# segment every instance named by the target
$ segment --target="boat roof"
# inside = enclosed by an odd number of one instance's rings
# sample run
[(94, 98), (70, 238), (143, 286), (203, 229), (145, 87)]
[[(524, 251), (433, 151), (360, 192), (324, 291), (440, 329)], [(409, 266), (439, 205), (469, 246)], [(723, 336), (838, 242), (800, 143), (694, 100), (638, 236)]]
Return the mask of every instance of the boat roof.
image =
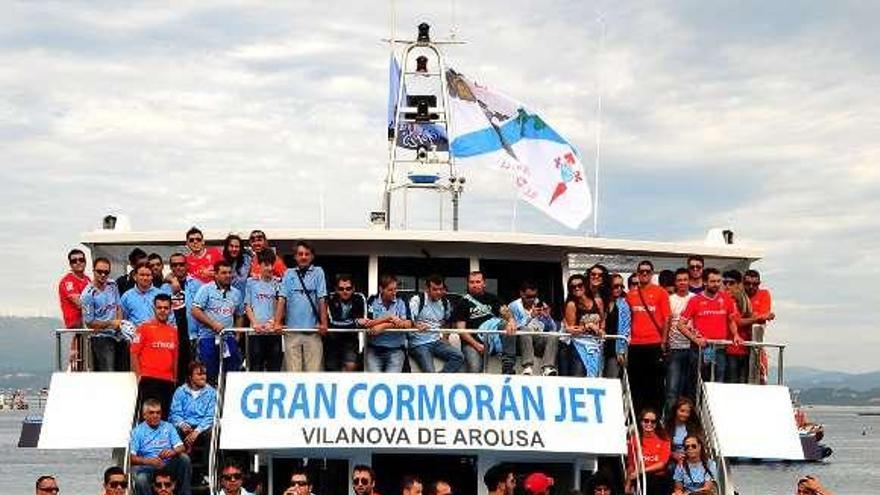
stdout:
[[(674, 242), (621, 239), (597, 237), (501, 232), (409, 230), (360, 229), (263, 229), (271, 243), (285, 243), (300, 240), (321, 243), (360, 243), (391, 242), (440, 245), (476, 246), (542, 247), (569, 253), (585, 252), (598, 253), (624, 253), (652, 255), (678, 255), (685, 256), (693, 254), (722, 258), (757, 260), (763, 256), (763, 250), (753, 247), (734, 244), (721, 244), (717, 245), (694, 242)], [(87, 246), (110, 245), (183, 245), (184, 237), (180, 230), (140, 231), (97, 230), (83, 234), (81, 241)], [(221, 242), (229, 233), (239, 233), (244, 239), (250, 230), (204, 229), (203, 233), (207, 242)]]

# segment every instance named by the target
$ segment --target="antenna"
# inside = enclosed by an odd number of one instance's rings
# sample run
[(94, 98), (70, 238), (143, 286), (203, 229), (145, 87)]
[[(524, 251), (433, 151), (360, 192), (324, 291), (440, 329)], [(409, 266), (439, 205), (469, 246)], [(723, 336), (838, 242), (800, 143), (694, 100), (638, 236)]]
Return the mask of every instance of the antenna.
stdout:
[(593, 236), (598, 238), (599, 201), (600, 185), (599, 181), (600, 175), (600, 159), (601, 137), (602, 113), (602, 84), (601, 63), (604, 49), (605, 33), (606, 25), (604, 19), (604, 15), (601, 11), (597, 11), (596, 16), (596, 20), (599, 25), (600, 35), (599, 46), (597, 60), (597, 112), (596, 135), (595, 139), (596, 143), (595, 155), (594, 184), (595, 188), (594, 195), (593, 220)]

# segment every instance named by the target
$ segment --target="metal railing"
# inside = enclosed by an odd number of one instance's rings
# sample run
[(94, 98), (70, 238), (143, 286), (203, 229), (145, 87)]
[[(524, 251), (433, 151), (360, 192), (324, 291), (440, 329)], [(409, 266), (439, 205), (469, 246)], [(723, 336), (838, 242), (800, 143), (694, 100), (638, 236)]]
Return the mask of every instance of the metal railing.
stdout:
[[(638, 474), (634, 493), (638, 495), (646, 495), (645, 491), (647, 487), (647, 475), (645, 468), (637, 415), (635, 410), (629, 383), (629, 377), (627, 369), (624, 365), (621, 369), (621, 383), (623, 392), (624, 404), (624, 412), (626, 416), (627, 423), (627, 436), (630, 442), (634, 445), (633, 460), (634, 467)], [(622, 456), (622, 465), (625, 480), (628, 479), (626, 456), (630, 454), (627, 448), (627, 453)]]

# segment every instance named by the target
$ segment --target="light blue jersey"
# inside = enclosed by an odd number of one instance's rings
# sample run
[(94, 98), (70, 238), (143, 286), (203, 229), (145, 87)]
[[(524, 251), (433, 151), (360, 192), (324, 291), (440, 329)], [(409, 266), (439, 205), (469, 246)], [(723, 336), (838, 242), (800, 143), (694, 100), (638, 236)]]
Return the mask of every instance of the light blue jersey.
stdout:
[(130, 446), (131, 453), (140, 457), (151, 458), (156, 458), (161, 451), (167, 449), (172, 449), (183, 444), (176, 429), (171, 423), (162, 420), (156, 428), (151, 428), (144, 420), (134, 428), (131, 433)]
[(275, 279), (268, 281), (260, 279), (251, 278), (247, 280), (245, 295), (245, 305), (251, 308), (257, 321), (251, 323), (262, 324), (274, 319), (275, 308), (279, 290), (279, 281)]
[[(136, 286), (125, 292), (120, 299), (120, 305), (122, 308), (123, 318), (138, 326), (147, 321), (154, 318), (154, 300), (157, 295), (162, 294), (166, 294), (171, 295), (169, 291), (157, 288), (151, 285), (146, 291), (142, 291)], [(176, 322), (172, 311), (168, 320), (169, 325), (175, 326)]]
[[(714, 460), (708, 460), (705, 467), (702, 462), (692, 463), (686, 461), (681, 465), (677, 466), (673, 475), (673, 480), (682, 484), (686, 493), (700, 490), (705, 485), (706, 481), (713, 481), (717, 480), (717, 470)], [(706, 467), (709, 468), (707, 473)]]
[[(223, 290), (215, 281), (201, 286), (196, 293), (192, 305), (201, 309), (206, 315), (222, 324), (224, 328), (233, 328), (235, 317), (244, 314), (243, 298), (241, 293), (233, 287)], [(213, 329), (198, 321), (198, 338), (210, 338), (216, 335)]]
[(233, 268), (233, 277), (231, 285), (239, 290), (243, 294), (245, 294), (246, 284), (250, 277), (251, 264), (254, 262), (254, 257), (249, 253), (244, 253), (242, 265), (237, 270)]
[[(448, 301), (444, 304), (444, 299), (432, 301), (427, 294), (422, 293), (421, 297), (424, 303), (420, 311), (420, 295), (416, 294), (410, 299), (409, 306), (410, 313), (412, 316), (414, 326), (418, 324), (423, 324), (432, 329), (444, 328), (451, 317), (452, 308)], [(409, 337), (410, 347), (416, 347), (440, 340), (441, 336), (439, 332), (410, 332)]]
[(286, 310), (285, 315), (285, 326), (289, 328), (314, 328), (319, 323), (314, 310), (320, 310), (319, 302), (327, 296), (325, 275), (321, 267), (309, 266), (304, 273), (302, 277), (304, 284), (300, 282), (300, 278), (297, 273), (297, 268), (287, 269), (282, 280), (279, 296), (285, 299)]
[[(120, 301), (117, 285), (114, 280), (108, 280), (103, 290), (100, 290), (91, 283), (84, 289), (81, 295), (81, 301), (83, 317), (83, 321), (87, 326), (91, 323), (96, 322), (104, 322), (116, 319)], [(96, 337), (105, 337), (116, 338), (118, 334), (115, 329), (108, 329), (103, 331), (90, 334)]]
[[(387, 305), (379, 295), (371, 297), (368, 303), (368, 319), (378, 319), (387, 316), (396, 316), (402, 319), (411, 320), (410, 308), (402, 299), (396, 298)], [(370, 345), (379, 347), (396, 348), (404, 348), (406, 339), (406, 333), (402, 332), (383, 332), (376, 336), (369, 336), (368, 341)]]
[(216, 390), (208, 384), (198, 390), (193, 389), (187, 384), (183, 384), (174, 392), (170, 408), (169, 421), (177, 427), (187, 424), (200, 432), (205, 431), (212, 427), (216, 404)]

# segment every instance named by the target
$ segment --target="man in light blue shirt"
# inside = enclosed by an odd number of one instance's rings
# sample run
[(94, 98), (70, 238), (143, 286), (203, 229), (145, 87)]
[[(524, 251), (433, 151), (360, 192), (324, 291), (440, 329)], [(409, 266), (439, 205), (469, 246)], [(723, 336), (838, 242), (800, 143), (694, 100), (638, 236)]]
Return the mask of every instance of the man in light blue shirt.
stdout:
[[(135, 277), (136, 285), (124, 293), (120, 300), (120, 304), (122, 311), (123, 319), (131, 322), (135, 327), (139, 326), (143, 323), (154, 318), (154, 308), (153, 303), (156, 295), (163, 293), (169, 293), (162, 289), (156, 288), (153, 284), (153, 273), (147, 264), (141, 264), (136, 267), (135, 272)], [(168, 321), (168, 325), (177, 326), (172, 312)]]
[(458, 372), (463, 364), (464, 358), (462, 352), (449, 343), (436, 329), (447, 327), (449, 321), (451, 317), (451, 307), (446, 297), (446, 289), (444, 280), (439, 275), (431, 275), (426, 279), (424, 292), (415, 295), (410, 299), (409, 307), (415, 327), (419, 331), (409, 333), (410, 354), (422, 372), (435, 372), (433, 360), (435, 356), (445, 362), (441, 373), (451, 373)]
[(279, 282), (273, 273), (276, 257), (275, 252), (267, 249), (260, 252), (257, 256), (257, 262), (260, 266), (260, 278), (249, 278), (246, 283), (245, 296), (245, 310), (255, 334), (247, 336), (248, 340), (248, 362), (250, 371), (280, 371), (282, 359), (282, 336), (275, 328), (274, 320), (279, 290)]
[(163, 468), (175, 474), (180, 495), (190, 495), (191, 479), (191, 462), (189, 457), (185, 452), (185, 447), (172, 423), (161, 420), (162, 411), (160, 401), (151, 398), (144, 401), (141, 409), (143, 421), (132, 430), (130, 442), (130, 460), (136, 484), (136, 491), (138, 495), (148, 495), (152, 493), (151, 489), (153, 474), (156, 470)]
[(397, 290), (398, 280), (392, 275), (382, 275), (379, 280), (379, 294), (370, 297), (368, 301), (368, 312), (364, 327), (368, 329), (367, 343), (365, 351), (365, 366), (367, 372), (389, 372), (398, 373), (402, 371), (405, 356), (406, 332), (391, 332), (387, 330), (412, 328), (412, 319), (409, 306), (404, 301), (397, 297)]
[(178, 385), (183, 384), (186, 378), (184, 371), (197, 353), (198, 331), (198, 322), (192, 317), (191, 308), (196, 293), (202, 284), (198, 279), (189, 275), (185, 256), (181, 253), (174, 253), (169, 258), (169, 264), (171, 268), (171, 274), (166, 278), (167, 282), (161, 288), (171, 295), (173, 313), (177, 322), (178, 336)]
[(122, 311), (120, 304), (120, 298), (115, 281), (109, 278), (111, 267), (109, 259), (102, 257), (94, 259), (93, 266), (94, 280), (82, 291), (81, 298), (84, 325), (93, 331), (90, 339), (91, 343), (92, 364), (94, 371), (127, 371), (129, 362), (128, 353), (128, 344), (118, 331), (121, 325)]
[[(521, 335), (506, 335), (502, 337), (504, 348), (502, 358), (515, 360), (518, 343), (522, 358), (522, 375), (532, 375), (536, 359), (535, 355), (536, 351), (542, 356), (541, 363), (541, 371), (543, 375), (558, 375), (556, 364), (557, 358), (558, 338), (555, 336)], [(521, 283), (520, 290), (520, 298), (510, 303), (508, 307), (515, 322), (518, 332), (532, 332), (555, 331), (556, 326), (549, 314), (549, 307), (538, 299), (537, 285), (532, 281), (527, 280)]]
[(209, 381), (215, 384), (219, 371), (219, 361), (222, 347), (224, 369), (228, 371), (237, 371), (241, 369), (242, 359), (234, 333), (222, 331), (228, 328), (238, 327), (242, 325), (244, 311), (243, 296), (237, 289), (231, 286), (232, 276), (232, 266), (228, 261), (220, 260), (214, 264), (215, 281), (201, 286), (195, 295), (192, 305), (192, 314), (198, 323), (198, 354), (200, 359), (207, 367)]
[(297, 371), (317, 372), (322, 370), (323, 352), (322, 336), (327, 333), (328, 319), (326, 298), (327, 290), (324, 272), (320, 267), (313, 266), (314, 252), (311, 246), (302, 240), (296, 243), (295, 259), (297, 267), (286, 270), (281, 285), (275, 319), (275, 328), (306, 329), (317, 329), (319, 332), (296, 332), (285, 335), (285, 364), (288, 371)]

